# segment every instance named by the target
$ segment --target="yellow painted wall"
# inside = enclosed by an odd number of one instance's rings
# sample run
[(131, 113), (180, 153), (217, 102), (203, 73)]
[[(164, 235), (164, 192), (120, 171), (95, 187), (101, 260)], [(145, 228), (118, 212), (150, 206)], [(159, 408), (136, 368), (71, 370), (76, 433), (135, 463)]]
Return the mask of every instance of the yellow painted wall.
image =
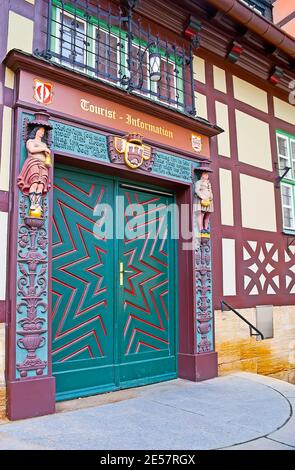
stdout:
[(197, 112), (197, 116), (207, 119), (208, 118), (207, 105), (207, 99), (206, 95), (196, 92), (194, 93), (195, 97), (195, 104)]
[(2, 132), (1, 147), (1, 151), (0, 182), (0, 190), (5, 191), (9, 191), (9, 183), (10, 163), (11, 137), (12, 110), (12, 108), (5, 106), (3, 108), (3, 121)]
[(292, 105), (283, 101), (278, 98), (274, 97), (274, 111), (275, 117), (292, 124), (295, 125), (295, 105)]
[(213, 68), (213, 75), (214, 87), (215, 89), (224, 93), (228, 92), (227, 91), (226, 80), (226, 74), (224, 70), (214, 65)]
[(4, 323), (0, 323), (0, 388), (1, 386), (1, 385), (5, 384), (5, 325)]
[(7, 87), (13, 89), (14, 87), (14, 77), (15, 75), (13, 71), (7, 67), (5, 69), (5, 80), (4, 84), (6, 88)]
[(233, 208), (233, 203), (232, 180), (232, 176), (231, 171), (226, 169), (220, 168), (219, 172), (220, 192), (221, 217), (221, 223), (224, 225), (230, 225), (230, 226), (234, 225)]
[(229, 118), (228, 115), (228, 106), (225, 104), (217, 101), (215, 102), (216, 114), (216, 122), (224, 131), (223, 133), (219, 134), (217, 138), (218, 150), (218, 154), (227, 157), (231, 158), (230, 143)]
[(1, 419), (5, 417), (6, 409), (6, 400), (5, 379), (4, 373), (5, 369), (5, 324), (1, 323), (3, 324), (0, 324), (0, 419)]
[(193, 58), (193, 71), (194, 79), (199, 81), (203, 83), (206, 83), (205, 68), (205, 60), (199, 57), (195, 56)]
[(20, 49), (25, 52), (31, 53), (33, 44), (33, 31), (34, 25), (33, 21), (18, 14), (10, 10), (9, 15), (8, 30), (7, 47), (7, 51), (15, 48)]
[(268, 111), (267, 92), (233, 75), (234, 98), (238, 100), (267, 113)]
[[(218, 353), (219, 373), (221, 375), (238, 371), (246, 371), (265, 375), (269, 375), (289, 381), (295, 384), (295, 335), (294, 306), (283, 306), (279, 307), (274, 307), (274, 338), (261, 341), (257, 341), (255, 337), (249, 337), (249, 328), (244, 322), (231, 312), (227, 312), (215, 311), (215, 317), (216, 339), (216, 349)], [(256, 308), (250, 309), (238, 309), (239, 312), (255, 326), (256, 318)]]
[(236, 124), (237, 132), (238, 154), (239, 161), (267, 170), (272, 171), (272, 159), (270, 137), (269, 124), (240, 111), (236, 109)]
[(7, 232), (8, 214), (5, 212), (0, 212), (0, 228), (1, 226), (0, 233), (0, 275), (0, 300), (6, 300), (6, 269), (7, 247)]
[(274, 184), (271, 182), (243, 174), (240, 174), (241, 201), (242, 219), (242, 225), (244, 228), (248, 228), (275, 232), (277, 228), (276, 225), (276, 212), (275, 207)]

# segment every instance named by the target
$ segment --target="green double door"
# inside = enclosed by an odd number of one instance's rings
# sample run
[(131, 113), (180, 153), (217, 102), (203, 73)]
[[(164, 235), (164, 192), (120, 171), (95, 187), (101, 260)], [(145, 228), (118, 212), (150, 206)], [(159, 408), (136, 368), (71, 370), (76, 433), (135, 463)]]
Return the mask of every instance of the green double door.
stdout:
[(56, 378), (57, 400), (66, 399), (175, 378), (177, 374), (176, 313), (175, 242), (172, 238), (173, 216), (169, 206), (173, 201), (173, 197), (167, 193), (126, 182), (62, 168), (56, 168), (54, 185), (52, 285), (52, 346), (53, 372)]

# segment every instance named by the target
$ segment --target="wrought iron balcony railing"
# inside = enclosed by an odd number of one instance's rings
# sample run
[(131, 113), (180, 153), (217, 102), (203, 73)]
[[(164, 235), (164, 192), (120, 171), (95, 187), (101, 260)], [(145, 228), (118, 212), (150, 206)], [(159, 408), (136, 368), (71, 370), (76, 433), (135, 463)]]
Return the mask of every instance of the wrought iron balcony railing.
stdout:
[(106, 5), (106, 1), (80, 0), (67, 1), (57, 0), (48, 0), (48, 11), (47, 50), (42, 53), (47, 58), (63, 66), (87, 75), (92, 78), (101, 80), (130, 92), (139, 94), (143, 97), (175, 109), (186, 114), (195, 115), (192, 46), (183, 41), (181, 45), (164, 39), (147, 24), (143, 25), (142, 21), (134, 15), (130, 1), (126, 1), (126, 8), (110, 4)]

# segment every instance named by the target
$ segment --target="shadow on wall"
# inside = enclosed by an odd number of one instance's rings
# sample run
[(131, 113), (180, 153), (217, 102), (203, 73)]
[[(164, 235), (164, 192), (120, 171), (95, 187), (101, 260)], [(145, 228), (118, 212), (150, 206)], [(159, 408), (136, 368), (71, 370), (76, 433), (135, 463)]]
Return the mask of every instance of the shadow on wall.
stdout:
[[(274, 313), (273, 317), (274, 325), (274, 338), (259, 341), (249, 335), (249, 329), (246, 324), (231, 312), (227, 312), (215, 311), (216, 349), (218, 353), (218, 361), (219, 375), (223, 375), (234, 372), (241, 371), (245, 371), (270, 376), (276, 378), (295, 384), (295, 329), (294, 306), (286, 307), (274, 307)], [(239, 312), (255, 325), (256, 309), (239, 309)]]

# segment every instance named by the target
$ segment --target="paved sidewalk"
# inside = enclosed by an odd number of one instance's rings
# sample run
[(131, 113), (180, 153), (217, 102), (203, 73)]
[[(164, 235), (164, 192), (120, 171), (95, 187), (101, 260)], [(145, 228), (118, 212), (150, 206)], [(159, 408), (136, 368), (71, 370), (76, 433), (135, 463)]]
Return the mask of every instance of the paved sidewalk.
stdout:
[[(194, 383), (179, 379), (172, 381), (69, 402), (57, 406), (60, 412), (53, 415), (10, 423), (0, 424), (0, 449), (101, 449), (105, 450), (124, 449), (148, 449), (161, 450), (186, 449), (190, 450), (211, 449), (256, 449), (295, 450), (295, 418), (292, 414), (292, 406), (295, 410), (295, 386), (272, 378), (245, 373), (240, 373), (199, 383)], [(75, 408), (69, 412), (70, 407)]]

